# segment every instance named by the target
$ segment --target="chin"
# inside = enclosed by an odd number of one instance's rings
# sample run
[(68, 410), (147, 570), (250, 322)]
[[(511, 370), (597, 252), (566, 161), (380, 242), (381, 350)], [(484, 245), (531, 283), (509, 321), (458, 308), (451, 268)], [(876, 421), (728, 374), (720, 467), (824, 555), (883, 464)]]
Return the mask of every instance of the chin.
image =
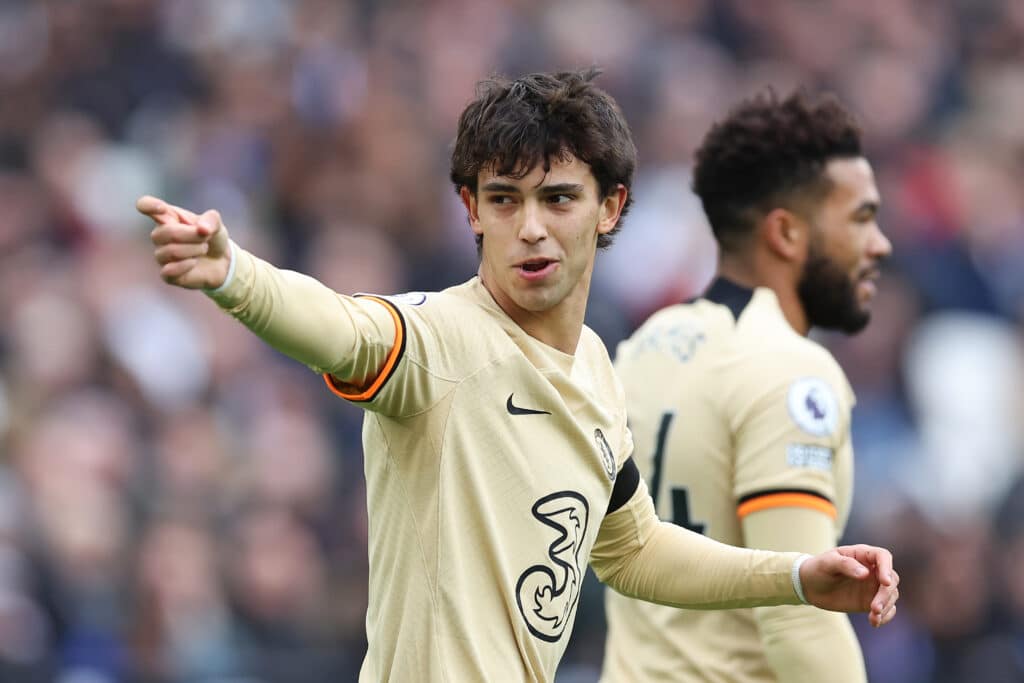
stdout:
[(862, 308), (858, 310), (856, 314), (848, 317), (844, 319), (843, 323), (839, 328), (847, 334), (857, 334), (866, 328), (870, 321), (871, 317), (870, 311)]
[(521, 296), (516, 298), (515, 302), (518, 307), (523, 310), (532, 313), (543, 313), (551, 308), (550, 297), (539, 293), (538, 294)]

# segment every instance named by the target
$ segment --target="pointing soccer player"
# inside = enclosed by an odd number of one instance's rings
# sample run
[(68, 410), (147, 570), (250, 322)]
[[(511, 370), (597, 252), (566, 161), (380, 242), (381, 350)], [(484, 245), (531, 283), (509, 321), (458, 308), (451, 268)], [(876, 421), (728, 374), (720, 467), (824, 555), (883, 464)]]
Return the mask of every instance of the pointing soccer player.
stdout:
[[(833, 97), (814, 98), (799, 92), (779, 101), (772, 93), (745, 101), (709, 131), (697, 152), (694, 187), (702, 202), (721, 252), (717, 276), (702, 298), (658, 311), (617, 351), (616, 366), (625, 388), (638, 462), (661, 518), (734, 546), (815, 553), (831, 548), (842, 533), (850, 508), (853, 469), (849, 417), (855, 397), (840, 367), (823, 347), (805, 337), (812, 326), (855, 333), (867, 324), (880, 262), (892, 248), (875, 221), (880, 199), (870, 165), (861, 152), (859, 130), (847, 111)], [(606, 683), (655, 681), (744, 683), (797, 682), (862, 683), (867, 679), (858, 642), (846, 615), (784, 606), (716, 612), (677, 611), (608, 594), (606, 602), (609, 624), (603, 679)]]
[(460, 117), (450, 173), (481, 247), (478, 276), (438, 293), (347, 297), (297, 273), (277, 269), (231, 242), (216, 210), (196, 215), (152, 197), (140, 198), (137, 208), (156, 222), (152, 235), (162, 278), (171, 284), (201, 290), (269, 344), (323, 374), (330, 391), (365, 408), (364, 445), (368, 496), (370, 580), (366, 652), (360, 681), (552, 681), (572, 629), (585, 568), (589, 561), (601, 579), (625, 594), (666, 604), (712, 608), (809, 602), (825, 609), (869, 611), (874, 624), (892, 619), (899, 583), (887, 550), (864, 545), (835, 549), (813, 556), (732, 548), (657, 520), (646, 487), (636, 472), (621, 388), (602, 342), (583, 323), (596, 251), (610, 241), (629, 205), (636, 150), (616, 102), (594, 85), (595, 71), (531, 75), (512, 81), (486, 80)]

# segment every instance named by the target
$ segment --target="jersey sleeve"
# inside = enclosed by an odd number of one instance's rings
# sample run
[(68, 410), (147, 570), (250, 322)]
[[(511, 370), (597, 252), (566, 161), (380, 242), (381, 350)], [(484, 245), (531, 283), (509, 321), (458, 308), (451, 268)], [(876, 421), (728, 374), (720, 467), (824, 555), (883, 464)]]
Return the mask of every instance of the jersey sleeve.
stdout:
[[(333, 392), (368, 409), (392, 415), (411, 414), (430, 401), (432, 385), (428, 374), (403, 362), (410, 344), (426, 345), (430, 327), (421, 325), (411, 328), (399, 305), (378, 297), (351, 297), (335, 292), (313, 278), (294, 272), (277, 268), (232, 244), (236, 265), (234, 278), (224, 290), (209, 294), (214, 301), (272, 347), (323, 375)], [(390, 385), (400, 387), (386, 394), (385, 387)], [(404, 374), (402, 382), (394, 378)]]
[(733, 547), (657, 519), (646, 485), (640, 478), (630, 500), (604, 517), (590, 559), (592, 567), (600, 580), (624, 595), (659, 604), (696, 609), (717, 609), (800, 603), (792, 586), (791, 569), (799, 553), (779, 553)]
[(743, 382), (732, 391), (734, 403), (732, 407), (735, 462), (733, 493), (737, 502), (737, 514), (741, 520), (758, 511), (782, 507), (797, 507), (815, 511), (836, 520), (836, 455), (849, 447), (849, 421), (852, 394), (839, 368), (823, 349), (811, 349), (805, 353), (788, 352), (746, 363), (751, 370), (743, 374)]
[[(804, 609), (798, 606), (773, 606), (753, 610), (766, 657), (779, 683), (793, 683), (806, 680), (842, 683), (866, 683), (866, 672), (859, 644), (848, 617), (841, 613)], [(834, 547), (835, 529), (831, 519), (813, 510), (801, 507), (777, 507), (746, 516), (742, 522), (746, 546), (770, 550), (791, 550), (816, 554)]]
[[(457, 336), (442, 329), (448, 316), (436, 315), (426, 293), (394, 296), (357, 295), (356, 300), (387, 311), (394, 325), (395, 333), (390, 343), (386, 345), (387, 355), (377, 354), (374, 361), (379, 369), (371, 378), (354, 385), (341, 382), (335, 373), (325, 374), (325, 381), (333, 393), (370, 411), (394, 417), (407, 417), (427, 410), (457, 385), (459, 377), (455, 369), (461, 361), (465, 366), (469, 361), (465, 354), (460, 354)], [(355, 377), (364, 377), (365, 366), (355, 373)], [(375, 341), (382, 338), (374, 336)]]

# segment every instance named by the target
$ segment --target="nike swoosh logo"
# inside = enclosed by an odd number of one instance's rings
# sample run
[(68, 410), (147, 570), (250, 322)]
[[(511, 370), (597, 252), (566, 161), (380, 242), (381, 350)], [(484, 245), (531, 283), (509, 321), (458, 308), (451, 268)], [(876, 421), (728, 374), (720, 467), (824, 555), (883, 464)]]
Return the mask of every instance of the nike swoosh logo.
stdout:
[(550, 411), (537, 410), (518, 407), (513, 404), (513, 398), (514, 394), (510, 394), (506, 404), (506, 408), (511, 415), (525, 415), (538, 414), (551, 415)]

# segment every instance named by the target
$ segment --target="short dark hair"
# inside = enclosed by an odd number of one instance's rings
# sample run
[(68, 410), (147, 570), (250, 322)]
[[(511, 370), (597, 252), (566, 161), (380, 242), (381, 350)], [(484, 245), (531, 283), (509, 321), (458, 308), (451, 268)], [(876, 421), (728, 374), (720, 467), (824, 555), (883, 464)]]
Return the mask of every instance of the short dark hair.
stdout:
[[(458, 193), (464, 186), (476, 194), (479, 171), (492, 166), (496, 174), (519, 178), (526, 176), (539, 162), (549, 172), (552, 158), (565, 159), (569, 153), (589, 165), (603, 197), (611, 195), (618, 184), (626, 186), (628, 194), (620, 216), (625, 216), (632, 202), (631, 186), (636, 164), (636, 149), (627, 123), (615, 100), (592, 82), (601, 72), (598, 68), (577, 71), (530, 74), (514, 80), (494, 76), (477, 84), (476, 97), (461, 114), (451, 159), (451, 179)], [(621, 219), (612, 232), (598, 236), (598, 248), (608, 247), (621, 224)]]
[(739, 246), (761, 216), (778, 207), (792, 208), (797, 201), (823, 197), (832, 186), (824, 172), (826, 164), (833, 159), (862, 156), (859, 127), (853, 117), (833, 95), (812, 97), (801, 88), (781, 101), (772, 89), (743, 101), (722, 120), (713, 125), (697, 150), (693, 188), (699, 197), (720, 247), (727, 251)]

